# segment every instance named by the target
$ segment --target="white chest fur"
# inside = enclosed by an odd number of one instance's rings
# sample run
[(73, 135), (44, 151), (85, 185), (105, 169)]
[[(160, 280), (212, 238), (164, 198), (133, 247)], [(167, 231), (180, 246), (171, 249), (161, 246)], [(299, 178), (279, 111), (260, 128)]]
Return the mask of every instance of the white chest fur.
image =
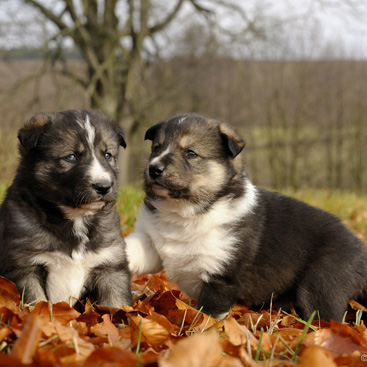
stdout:
[[(174, 281), (192, 298), (197, 299), (201, 291), (202, 283), (209, 280), (210, 275), (222, 273), (227, 263), (232, 259), (237, 241), (235, 232), (231, 229), (231, 225), (251, 211), (256, 204), (256, 188), (248, 181), (246, 187), (246, 195), (240, 199), (232, 199), (225, 198), (218, 201), (207, 213), (199, 215), (191, 215), (189, 210), (177, 210), (177, 208), (159, 207), (154, 213), (144, 208), (140, 214), (137, 230), (145, 232), (151, 239), (151, 243), (155, 248), (169, 277)], [(129, 236), (127, 240), (129, 253)], [(129, 255), (131, 259), (134, 255)]]
[(97, 252), (84, 252), (74, 251), (71, 256), (59, 251), (47, 252), (37, 255), (32, 258), (32, 263), (45, 266), (48, 272), (46, 284), (46, 288), (48, 299), (53, 303), (64, 301), (69, 303), (70, 298), (73, 305), (81, 295), (87, 276), (94, 267), (107, 263), (116, 263), (121, 257), (122, 250), (120, 246), (116, 246), (102, 249)]

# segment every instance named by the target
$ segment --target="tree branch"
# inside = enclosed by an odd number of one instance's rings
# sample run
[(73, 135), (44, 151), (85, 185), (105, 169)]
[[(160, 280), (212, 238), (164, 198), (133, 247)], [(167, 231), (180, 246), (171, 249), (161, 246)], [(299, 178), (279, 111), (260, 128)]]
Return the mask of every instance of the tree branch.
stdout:
[[(43, 15), (44, 15), (56, 25), (60, 30), (64, 30), (70, 28), (62, 21), (61, 16), (59, 16), (55, 15), (55, 14), (40, 3), (38, 1), (34, 0), (24, 0), (25, 2), (30, 4), (32, 5), (41, 11)], [(62, 15), (64, 12), (63, 10)]]
[(153, 26), (149, 28), (149, 34), (151, 35), (162, 30), (163, 29), (167, 26), (168, 26), (170, 22), (174, 19), (181, 8), (185, 0), (179, 0), (176, 5), (172, 12), (167, 16), (165, 20), (164, 20), (160, 23)]

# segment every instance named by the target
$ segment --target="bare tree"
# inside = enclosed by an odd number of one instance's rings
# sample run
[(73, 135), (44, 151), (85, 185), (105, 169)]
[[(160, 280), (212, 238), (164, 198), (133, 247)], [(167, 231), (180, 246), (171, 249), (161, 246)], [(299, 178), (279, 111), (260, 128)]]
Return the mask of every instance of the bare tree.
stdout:
[[(153, 0), (59, 0), (52, 1), (36, 0), (17, 0), (22, 4), (29, 6), (41, 14), (55, 30), (48, 41), (53, 44), (53, 60), (63, 61), (61, 69), (58, 62), (59, 71), (71, 78), (84, 88), (91, 107), (99, 109), (123, 125), (129, 138), (137, 129), (146, 112), (144, 106), (149, 106), (151, 97), (147, 95), (144, 85), (145, 72), (152, 59), (159, 51), (162, 36), (183, 11), (204, 15), (211, 27), (214, 23), (215, 14), (225, 8), (240, 15), (244, 25), (248, 23), (247, 35), (254, 28), (241, 7), (236, 5), (234, 1), (176, 0), (168, 2)], [(87, 66), (85, 74), (76, 73), (62, 57), (66, 44), (71, 44), (78, 49)], [(125, 184), (128, 180), (127, 169), (128, 159), (125, 159)], [(241, 24), (241, 33), (244, 29)]]

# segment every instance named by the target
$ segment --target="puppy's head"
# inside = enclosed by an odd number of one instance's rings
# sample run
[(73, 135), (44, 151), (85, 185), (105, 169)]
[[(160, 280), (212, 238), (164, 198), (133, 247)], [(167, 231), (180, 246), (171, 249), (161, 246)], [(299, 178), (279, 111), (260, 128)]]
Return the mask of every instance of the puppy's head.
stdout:
[(19, 132), (18, 136), (20, 143), (21, 163), (19, 171), (28, 181), (24, 184), (29, 184), (38, 196), (63, 208), (77, 208), (87, 210), (96, 210), (101, 208), (108, 202), (114, 201), (117, 195), (118, 151), (120, 145), (126, 147), (124, 133), (120, 127), (110, 122), (107, 117), (98, 111), (88, 110), (69, 110), (55, 113), (41, 113), (32, 117)]
[(237, 187), (243, 172), (243, 165), (241, 152), (245, 145), (242, 139), (226, 124), (194, 114), (187, 114), (174, 117), (168, 120), (158, 123), (147, 130), (145, 138), (152, 141), (152, 151), (146, 167), (144, 176), (145, 188), (148, 196), (161, 198), (180, 199), (193, 203), (202, 204), (209, 201), (213, 201), (219, 196)]

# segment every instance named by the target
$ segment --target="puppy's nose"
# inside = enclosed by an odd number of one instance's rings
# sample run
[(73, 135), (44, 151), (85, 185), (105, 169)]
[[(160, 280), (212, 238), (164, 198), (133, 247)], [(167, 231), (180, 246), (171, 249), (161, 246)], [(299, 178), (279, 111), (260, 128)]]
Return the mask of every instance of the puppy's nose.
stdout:
[(149, 174), (151, 178), (157, 178), (161, 176), (162, 176), (163, 172), (164, 172), (165, 168), (163, 165), (150, 165), (149, 168)]
[(94, 184), (93, 185), (93, 186), (96, 192), (101, 195), (105, 195), (110, 192), (112, 185), (113, 184), (109, 181), (100, 181), (102, 182), (98, 182)]

